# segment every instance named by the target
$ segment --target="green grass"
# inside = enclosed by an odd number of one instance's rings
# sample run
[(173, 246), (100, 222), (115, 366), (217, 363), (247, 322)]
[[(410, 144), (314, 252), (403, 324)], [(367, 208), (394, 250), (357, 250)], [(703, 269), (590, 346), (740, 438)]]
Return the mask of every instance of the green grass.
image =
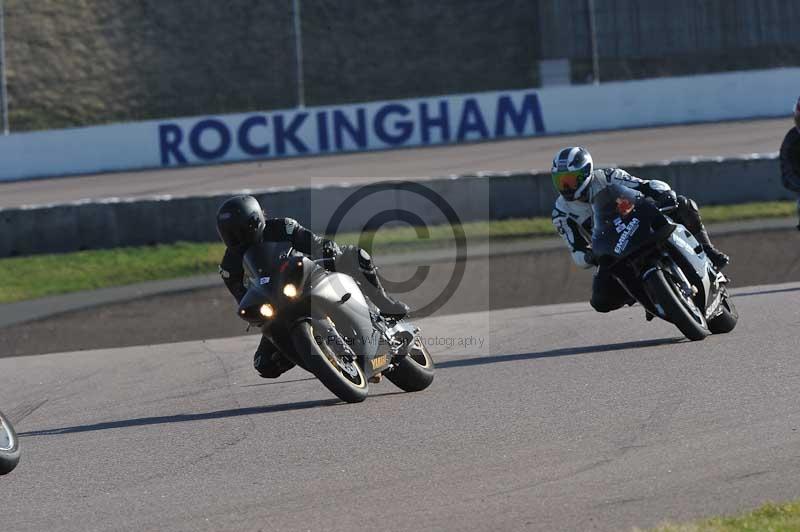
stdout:
[(747, 220), (772, 218), (793, 217), (797, 216), (797, 203), (794, 201), (775, 201), (771, 202), (758, 202), (736, 205), (706, 206), (701, 208), (701, 213), (705, 223), (716, 223)]
[(765, 531), (776, 532), (787, 532), (800, 530), (800, 502), (792, 502), (779, 505), (767, 504), (751, 512), (733, 517), (719, 517), (681, 525), (666, 524), (653, 529), (652, 532), (761, 532)]
[(25, 257), (9, 258), (0, 260), (0, 278), (4, 279), (0, 286), (0, 302), (5, 303), (63, 293), (129, 284), (149, 280), (176, 278), (211, 272), (215, 270), (223, 252), (222, 245), (212, 244), (179, 243), (171, 245), (123, 248), (107, 250), (86, 251), (55, 255), (40, 255)]
[[(73, 253), (0, 259), (0, 304), (42, 297), (50, 295), (122, 285), (145, 281), (175, 278), (214, 272), (224, 251), (223, 245), (214, 243), (181, 243), (172, 245), (77, 252)], [(452, 246), (454, 242), (453, 231), (449, 226), (434, 226), (418, 237), (415, 228), (407, 227), (385, 228), (374, 234), (339, 234), (336, 239), (340, 244), (364, 244), (371, 235), (375, 242), (368, 248), (376, 255)], [(550, 237), (555, 235), (550, 218), (537, 218), (465, 223), (462, 230), (470, 243)], [(707, 223), (752, 219), (794, 216), (797, 208), (793, 201), (743, 204), (736, 206), (711, 206), (701, 209)]]

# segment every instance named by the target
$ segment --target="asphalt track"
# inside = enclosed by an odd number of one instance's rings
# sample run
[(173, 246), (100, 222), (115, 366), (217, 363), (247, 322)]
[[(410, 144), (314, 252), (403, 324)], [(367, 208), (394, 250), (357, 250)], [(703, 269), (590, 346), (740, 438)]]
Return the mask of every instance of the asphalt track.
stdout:
[(741, 510), (768, 501), (800, 497), (800, 412), (796, 407), (800, 373), (796, 344), (798, 283), (737, 290), (741, 322), (735, 332), (696, 343), (684, 342), (671, 324), (644, 321), (641, 307), (599, 316), (582, 303), (438, 317), (422, 323), (439, 365), (436, 379), (429, 391), (401, 394), (388, 382), (373, 386), (371, 398), (359, 405), (339, 404), (321, 385), (296, 368), (277, 381), (260, 380), (249, 367), (254, 337), (0, 359), (0, 403), (22, 434), (23, 462), (11, 475), (1, 478), (3, 531), (206, 530), (618, 530)]
[(159, 195), (189, 195), (219, 193), (248, 189), (263, 189), (276, 186), (303, 186), (374, 181), (384, 179), (407, 179), (498, 171), (544, 171), (549, 169), (554, 152), (565, 145), (583, 145), (591, 149), (599, 165), (644, 163), (701, 156), (733, 156), (745, 154), (777, 152), (785, 134), (792, 125), (789, 118), (652, 128), (573, 135), (554, 136), (443, 147), (411, 149), (331, 156), (324, 156), (166, 170), (154, 170), (5, 183), (0, 183), (0, 208), (117, 197), (141, 197)]

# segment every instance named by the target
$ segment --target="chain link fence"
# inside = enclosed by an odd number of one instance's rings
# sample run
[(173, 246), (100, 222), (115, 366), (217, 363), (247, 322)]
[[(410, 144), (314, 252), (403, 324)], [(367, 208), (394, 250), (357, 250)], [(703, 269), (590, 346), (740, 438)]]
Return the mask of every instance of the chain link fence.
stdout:
[[(795, 0), (410, 0), (168, 0), (5, 0), (5, 39), (10, 127), (17, 131), (191, 115), (239, 112), (317, 105), (541, 86), (540, 61), (559, 60), (567, 66), (567, 82), (581, 83), (618, 80), (782, 66), (800, 65), (799, 3)], [(302, 42), (302, 80), (296, 62), (297, 42)]]

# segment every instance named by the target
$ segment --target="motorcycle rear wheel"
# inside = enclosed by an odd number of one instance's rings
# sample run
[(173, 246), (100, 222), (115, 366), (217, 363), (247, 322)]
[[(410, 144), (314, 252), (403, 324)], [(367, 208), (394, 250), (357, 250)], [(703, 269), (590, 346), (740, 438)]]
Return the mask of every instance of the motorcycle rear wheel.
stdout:
[(674, 324), (687, 338), (693, 341), (699, 341), (705, 339), (711, 332), (701, 311), (697, 307), (691, 308), (692, 303), (688, 302), (674, 282), (667, 278), (662, 270), (656, 270), (644, 281), (648, 288), (654, 303), (662, 307), (667, 320)]
[(7, 417), (0, 411), (0, 475), (4, 475), (10, 473), (17, 465), (20, 459), (19, 440), (13, 427)]
[(415, 392), (423, 390), (430, 386), (434, 378), (434, 370), (435, 366), (432, 358), (424, 342), (417, 336), (409, 347), (409, 351), (407, 355), (396, 358), (397, 367), (386, 373), (384, 376), (399, 388), (407, 392)]
[(368, 383), (363, 371), (356, 360), (346, 360), (332, 348), (331, 342), (327, 341), (327, 331), (315, 331), (310, 323), (302, 322), (295, 327), (292, 332), (292, 340), (297, 353), (303, 360), (305, 365), (322, 383), (326, 387), (340, 399), (349, 403), (355, 403), (364, 401), (368, 394)]
[(722, 309), (722, 313), (708, 321), (709, 330), (714, 334), (723, 334), (731, 332), (737, 326), (739, 314), (736, 308), (726, 292), (721, 303)]

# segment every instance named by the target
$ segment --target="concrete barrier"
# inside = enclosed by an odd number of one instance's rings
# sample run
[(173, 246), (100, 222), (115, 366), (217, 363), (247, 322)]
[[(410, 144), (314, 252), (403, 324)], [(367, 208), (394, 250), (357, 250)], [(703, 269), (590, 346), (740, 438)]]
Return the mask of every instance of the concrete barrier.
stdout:
[[(254, 192), (272, 217), (290, 216), (317, 232), (329, 232), (333, 220), (338, 220), (338, 232), (359, 231), (399, 219), (412, 220), (428, 225), (439, 225), (454, 221), (460, 222), (542, 216), (549, 216), (555, 196), (548, 173), (523, 173), (462, 176), (401, 183), (273, 189)], [(0, 257), (188, 241), (216, 241), (215, 212), (226, 196), (164, 197), (38, 206), (0, 210)], [(773, 155), (738, 158), (677, 161), (626, 167), (630, 172), (643, 178), (665, 180), (677, 190), (702, 204), (731, 204), (755, 201), (790, 199), (794, 196), (781, 186), (777, 157)]]

